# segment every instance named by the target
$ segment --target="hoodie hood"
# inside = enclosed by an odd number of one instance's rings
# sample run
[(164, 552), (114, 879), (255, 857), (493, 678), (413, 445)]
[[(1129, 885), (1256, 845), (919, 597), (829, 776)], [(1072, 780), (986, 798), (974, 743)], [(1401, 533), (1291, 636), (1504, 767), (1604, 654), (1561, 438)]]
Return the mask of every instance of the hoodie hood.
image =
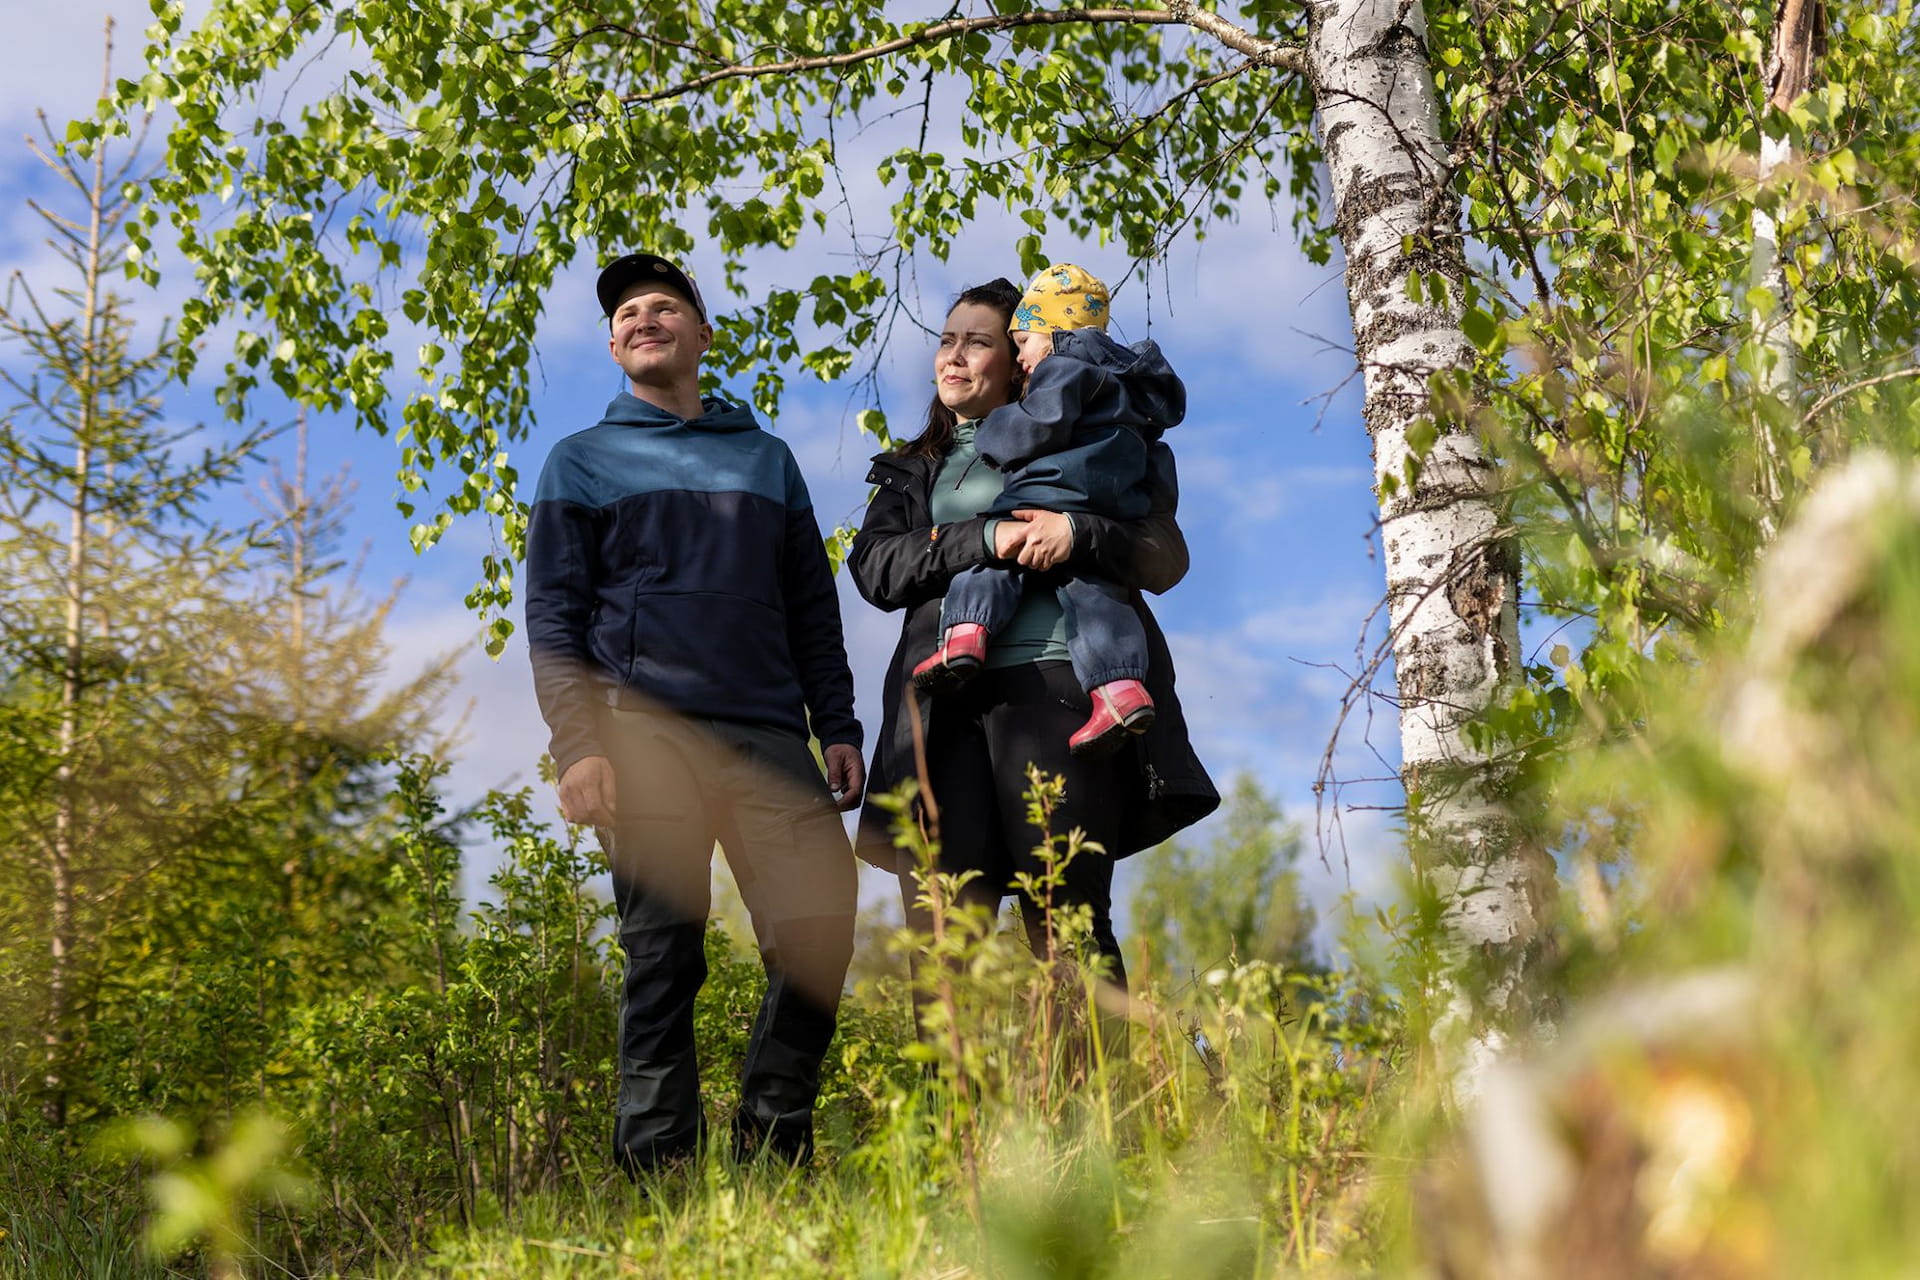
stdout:
[(750, 410), (717, 397), (702, 397), (703, 412), (698, 418), (684, 419), (624, 390), (610, 402), (602, 420), (603, 424), (645, 427), (685, 427), (689, 429), (719, 432), (759, 431), (759, 423)]
[(1160, 430), (1182, 422), (1186, 408), (1185, 386), (1174, 372), (1155, 341), (1148, 339), (1127, 346), (1098, 329), (1075, 329), (1054, 333), (1054, 353), (1090, 364), (1111, 375), (1121, 384), (1131, 410)]

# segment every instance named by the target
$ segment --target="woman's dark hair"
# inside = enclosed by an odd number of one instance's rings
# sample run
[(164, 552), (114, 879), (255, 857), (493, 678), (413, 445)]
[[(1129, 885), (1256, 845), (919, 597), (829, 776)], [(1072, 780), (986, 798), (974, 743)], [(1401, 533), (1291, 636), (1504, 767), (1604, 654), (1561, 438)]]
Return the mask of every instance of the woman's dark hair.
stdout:
[[(899, 446), (895, 452), (902, 457), (943, 457), (951, 447), (958, 415), (941, 401), (936, 391), (930, 402), (926, 426), (918, 436)], [(1021, 288), (1004, 278), (997, 278), (989, 282), (964, 289), (949, 307), (948, 313), (963, 304), (983, 305), (995, 309), (1009, 326), (1022, 295)], [(1009, 402), (1020, 397), (1025, 374), (1015, 360), (1009, 390)], [(1013, 344), (1003, 325), (1001, 333), (1010, 354), (1014, 352)]]

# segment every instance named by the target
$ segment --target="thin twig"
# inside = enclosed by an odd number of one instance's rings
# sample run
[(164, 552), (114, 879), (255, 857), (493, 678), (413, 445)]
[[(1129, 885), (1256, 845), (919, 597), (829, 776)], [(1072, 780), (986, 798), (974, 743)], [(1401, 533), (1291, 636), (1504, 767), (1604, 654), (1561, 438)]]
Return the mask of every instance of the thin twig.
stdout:
[(1920, 376), (1920, 365), (1893, 371), (1846, 385), (1824, 396), (1813, 404), (1801, 418), (1801, 431), (1807, 430), (1815, 418), (1836, 402), (1856, 392), (1877, 385), (1909, 377)]
[(863, 48), (840, 53), (798, 57), (772, 63), (730, 65), (658, 90), (623, 96), (622, 103), (629, 109), (696, 93), (722, 81), (842, 68), (915, 48), (943, 43), (972, 34), (1046, 25), (1082, 24), (1184, 25), (1205, 32), (1258, 65), (1297, 72), (1306, 70), (1306, 55), (1302, 49), (1263, 40), (1212, 13), (1200, 11), (1188, 0), (1161, 11), (1111, 8), (1047, 10), (988, 15), (939, 23)]

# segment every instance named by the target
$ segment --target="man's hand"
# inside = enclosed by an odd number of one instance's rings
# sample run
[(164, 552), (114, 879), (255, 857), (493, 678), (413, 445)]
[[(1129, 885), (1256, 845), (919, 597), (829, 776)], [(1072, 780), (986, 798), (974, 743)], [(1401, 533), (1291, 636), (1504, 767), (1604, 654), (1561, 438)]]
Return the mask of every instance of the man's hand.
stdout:
[(995, 526), (994, 533), (994, 554), (997, 559), (1013, 560), (1018, 558), (1028, 537), (1029, 525), (1021, 518), (999, 518)]
[(822, 753), (825, 761), (828, 784), (837, 796), (836, 807), (841, 812), (851, 811), (859, 805), (863, 795), (865, 778), (863, 761), (858, 749), (848, 744), (836, 743), (824, 747)]
[(615, 777), (610, 761), (605, 757), (591, 756), (580, 759), (570, 766), (559, 782), (558, 787), (562, 815), (568, 822), (596, 826), (613, 826), (616, 794)]
[(1016, 554), (1021, 567), (1045, 572), (1067, 561), (1073, 552), (1073, 532), (1070, 518), (1063, 513), (1032, 509), (1023, 509), (1012, 512), (1011, 520), (1024, 522), (1025, 536)]

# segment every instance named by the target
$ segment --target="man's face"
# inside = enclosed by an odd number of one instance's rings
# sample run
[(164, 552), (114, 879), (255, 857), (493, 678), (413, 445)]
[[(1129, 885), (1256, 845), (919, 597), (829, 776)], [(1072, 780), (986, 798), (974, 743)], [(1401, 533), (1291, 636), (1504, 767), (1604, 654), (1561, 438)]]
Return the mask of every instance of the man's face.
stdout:
[(1029, 376), (1045, 358), (1052, 353), (1053, 345), (1053, 335), (1052, 331), (1016, 330), (1010, 335), (1015, 345), (1018, 361)]
[(667, 386), (697, 379), (700, 360), (712, 342), (712, 331), (688, 299), (666, 284), (641, 280), (623, 292), (611, 318), (610, 351), (615, 361), (635, 385)]

